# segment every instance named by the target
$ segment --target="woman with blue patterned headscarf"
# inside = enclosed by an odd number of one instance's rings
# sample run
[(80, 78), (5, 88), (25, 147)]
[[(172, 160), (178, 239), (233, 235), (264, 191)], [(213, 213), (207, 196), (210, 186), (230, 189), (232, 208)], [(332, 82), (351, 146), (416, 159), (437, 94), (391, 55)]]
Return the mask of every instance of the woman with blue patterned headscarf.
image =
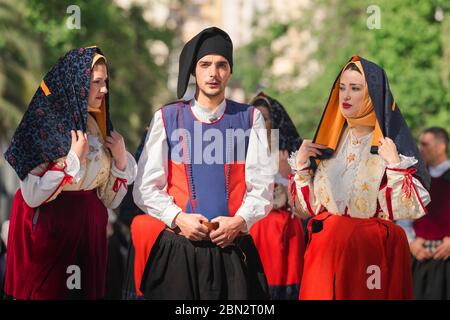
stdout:
[(43, 79), (13, 137), (5, 156), (20, 178), (20, 188), (15, 195), (11, 214), (8, 241), (8, 252), (4, 290), (7, 297), (18, 299), (66, 299), (70, 298), (97, 299), (104, 297), (107, 253), (106, 228), (108, 219), (107, 208), (116, 208), (125, 196), (128, 184), (133, 183), (136, 173), (136, 161), (126, 150), (122, 136), (113, 130), (109, 115), (109, 88), (107, 62), (99, 47), (90, 47), (71, 50), (55, 64)]
[(298, 298), (301, 281), (303, 265), (303, 256), (305, 248), (304, 234), (300, 218), (294, 214), (292, 199), (288, 191), (288, 183), (291, 169), (287, 160), (290, 153), (295, 152), (301, 144), (302, 140), (293, 122), (284, 107), (275, 99), (261, 92), (253, 100), (252, 104), (262, 113), (268, 132), (269, 141), (271, 141), (271, 134), (272, 130), (278, 130), (279, 168), (275, 181), (273, 200), (273, 208), (268, 215), (253, 225), (250, 231), (252, 237), (258, 250), (268, 282), (271, 298), (275, 300), (294, 300)]

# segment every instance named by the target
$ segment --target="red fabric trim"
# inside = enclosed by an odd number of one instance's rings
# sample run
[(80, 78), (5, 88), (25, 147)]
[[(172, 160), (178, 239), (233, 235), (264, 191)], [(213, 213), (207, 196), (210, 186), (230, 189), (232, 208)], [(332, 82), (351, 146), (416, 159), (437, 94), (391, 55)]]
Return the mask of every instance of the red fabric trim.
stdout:
[(113, 186), (113, 191), (117, 193), (122, 185), (125, 189), (128, 190), (127, 183), (127, 179), (120, 178), (116, 178), (116, 179)]
[[(224, 174), (227, 180), (228, 175), (228, 185), (227, 189), (228, 193), (228, 208), (229, 214), (232, 218), (241, 206), (246, 192), (245, 173), (245, 164), (233, 163), (226, 163), (224, 166)], [(227, 167), (230, 169), (227, 175)]]
[(53, 164), (49, 165), (48, 170), (53, 171), (57, 171), (64, 172), (64, 171), (67, 167), (66, 159), (65, 161), (64, 159), (63, 165), (62, 169), (61, 167), (60, 169), (56, 163), (51, 163)]
[(159, 235), (165, 229), (165, 224), (162, 222), (152, 217), (148, 214), (141, 215), (137, 215), (133, 220), (130, 227), (132, 243), (135, 251), (134, 264), (134, 278), (136, 290), (136, 294), (139, 296), (143, 296), (143, 294), (140, 290), (141, 280), (151, 251)]
[(377, 198), (377, 206), (376, 211), (373, 217), (378, 218), (379, 216), (380, 211), (381, 213), (381, 206)]
[(392, 200), (391, 198), (392, 188), (390, 187), (386, 187), (386, 200), (388, 211), (390, 221), (391, 220), (393, 220)]
[(290, 173), (292, 174), (289, 174), (288, 179), (289, 183), (288, 184), (288, 193), (290, 194), (291, 198), (291, 204), (294, 205), (295, 203), (295, 198), (297, 195), (296, 184), (294, 179), (292, 178), (296, 175), (294, 173)]
[[(186, 179), (188, 186), (189, 201), (192, 211), (195, 212), (195, 208), (197, 207), (196, 199), (193, 199), (192, 190), (192, 185), (190, 179), (189, 173), (188, 160), (186, 156), (190, 150), (186, 150), (186, 145), (185, 136), (181, 136), (183, 139), (182, 149), (183, 151), (183, 156), (182, 163), (184, 167), (186, 176)], [(183, 125), (181, 111), (181, 107), (182, 103), (181, 102), (178, 106), (178, 107), (179, 129), (183, 129)], [(193, 117), (199, 121), (195, 116), (192, 111), (190, 107), (189, 108), (190, 112), (192, 113)], [(179, 131), (182, 132), (182, 130)]]
[(412, 186), (417, 198), (425, 213), (428, 214), (428, 210), (424, 205), (419, 195), (415, 185), (413, 183)]
[(174, 203), (178, 206), (185, 212), (187, 205), (189, 201), (189, 188), (187, 180), (187, 174), (185, 170), (185, 166), (181, 163), (176, 163), (171, 160), (168, 163), (167, 193), (174, 198)]
[(67, 166), (66, 161), (64, 161), (64, 167), (62, 168), (58, 168), (55, 163), (50, 167), (49, 171), (56, 171), (63, 172), (64, 174), (64, 176), (58, 186), (52, 193), (44, 202), (44, 203), (48, 201), (52, 198), (59, 189), (63, 187), (68, 183), (68, 184), (72, 184), (73, 182), (73, 177), (64, 171)]
[(413, 181), (413, 174), (417, 173), (415, 168), (402, 169), (392, 168), (387, 168), (387, 170), (390, 170), (398, 172), (404, 172), (404, 177), (402, 185), (402, 190), (406, 195), (407, 199), (411, 197)]
[(387, 168), (387, 170), (390, 170), (398, 172), (403, 172), (404, 174), (404, 178), (402, 184), (402, 190), (405, 194), (407, 198), (411, 198), (413, 189), (420, 204), (425, 212), (428, 213), (428, 209), (424, 206), (422, 201), (414, 184), (413, 180), (413, 176), (416, 172), (417, 170), (413, 167), (411, 167), (406, 169), (391, 168)]
[(301, 191), (308, 209), (309, 213), (313, 216), (315, 215), (310, 205), (310, 191), (309, 186), (303, 186), (305, 187), (301, 187)]

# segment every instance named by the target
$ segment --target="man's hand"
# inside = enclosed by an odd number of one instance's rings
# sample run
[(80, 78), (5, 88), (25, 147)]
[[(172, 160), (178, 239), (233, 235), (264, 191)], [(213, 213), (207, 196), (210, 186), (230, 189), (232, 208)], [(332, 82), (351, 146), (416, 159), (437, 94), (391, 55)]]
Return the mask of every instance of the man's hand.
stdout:
[(423, 261), (432, 257), (431, 253), (425, 248), (424, 249), (423, 244), (425, 240), (422, 238), (416, 238), (415, 240), (411, 242), (410, 247), (411, 254), (419, 261)]
[(193, 241), (197, 241), (204, 240), (208, 239), (208, 229), (205, 225), (201, 224), (201, 221), (208, 221), (207, 218), (200, 214), (188, 213), (180, 212), (175, 219), (175, 223), (180, 229), (182, 234), (188, 239)]
[(219, 247), (224, 248), (231, 244), (240, 232), (245, 230), (246, 226), (246, 222), (242, 217), (238, 216), (230, 217), (221, 216), (213, 219), (212, 222), (219, 222), (219, 228), (216, 230), (211, 232), (210, 235), (211, 241)]
[(443, 239), (443, 243), (437, 247), (433, 254), (433, 259), (438, 260), (445, 260), (449, 258), (450, 256), (450, 237), (444, 237)]

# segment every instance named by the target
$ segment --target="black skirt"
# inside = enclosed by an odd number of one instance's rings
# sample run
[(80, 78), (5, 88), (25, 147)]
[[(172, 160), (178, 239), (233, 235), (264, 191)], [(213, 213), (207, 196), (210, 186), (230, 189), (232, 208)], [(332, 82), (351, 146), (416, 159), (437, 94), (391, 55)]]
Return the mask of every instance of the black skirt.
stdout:
[(450, 259), (444, 260), (434, 260), (432, 259), (420, 262), (412, 256), (412, 268), (413, 282), (414, 298), (417, 300), (450, 300)]
[(156, 241), (149, 256), (142, 279), (140, 290), (142, 291), (146, 299), (165, 300), (211, 300), (224, 299), (228, 300), (269, 299), (268, 285), (261, 261), (251, 236), (247, 235), (236, 238), (233, 244), (223, 249), (208, 241), (190, 241), (184, 237), (168, 231), (163, 231)]

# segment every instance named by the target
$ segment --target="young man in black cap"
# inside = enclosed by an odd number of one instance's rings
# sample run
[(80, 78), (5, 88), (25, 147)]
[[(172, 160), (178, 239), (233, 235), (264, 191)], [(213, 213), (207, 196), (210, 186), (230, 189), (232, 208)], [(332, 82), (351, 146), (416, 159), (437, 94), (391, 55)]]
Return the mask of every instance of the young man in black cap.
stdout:
[(248, 231), (253, 224), (268, 213), (272, 208), (273, 170), (264, 120), (260, 112), (251, 106), (225, 99), (225, 90), (233, 69), (233, 48), (231, 39), (223, 30), (213, 27), (202, 31), (187, 43), (181, 52), (177, 93), (179, 99), (184, 96), (191, 73), (196, 79), (196, 97), (190, 101), (181, 100), (164, 106), (155, 113), (138, 166), (138, 174), (133, 193), (135, 203), (147, 214), (136, 217), (131, 226), (133, 245), (131, 256), (134, 262), (133, 277), (136, 293), (150, 299), (268, 299), (267, 281), (256, 249)]

